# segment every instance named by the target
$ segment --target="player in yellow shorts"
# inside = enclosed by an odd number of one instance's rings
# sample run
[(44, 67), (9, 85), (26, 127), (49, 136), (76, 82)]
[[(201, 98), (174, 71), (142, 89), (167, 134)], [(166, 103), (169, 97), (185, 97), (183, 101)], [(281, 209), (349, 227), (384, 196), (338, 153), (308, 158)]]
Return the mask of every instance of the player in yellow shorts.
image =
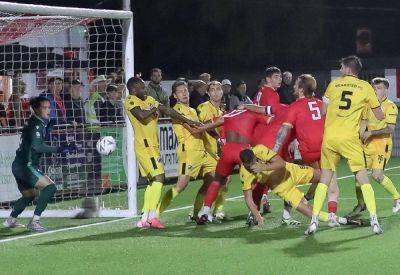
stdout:
[[(199, 178), (203, 178), (204, 183), (201, 188), (200, 192), (205, 193), (208, 185), (214, 178), (215, 168), (218, 161), (206, 151), (203, 141), (203, 135), (205, 131), (213, 129), (221, 125), (222, 120), (218, 120), (212, 123), (205, 124), (202, 126), (194, 128), (184, 123), (178, 123), (173, 120), (173, 128), (178, 140), (178, 144), (177, 153), (179, 162), (178, 173), (178, 180), (176, 185), (166, 192), (158, 208), (159, 213), (162, 213), (176, 196), (183, 191), (191, 180)], [(177, 104), (173, 107), (176, 111), (188, 119), (195, 121), (199, 121), (197, 114), (195, 109), (189, 107), (189, 95), (187, 83), (183, 81), (178, 81), (173, 84), (172, 89), (173, 95), (177, 100)], [(202, 206), (202, 200), (200, 204), (194, 205), (193, 217), (197, 217), (198, 213)]]
[[(371, 185), (370, 185), (364, 159), (363, 148), (359, 135), (360, 123), (363, 110), (367, 107), (371, 108), (374, 115), (378, 120), (383, 120), (385, 116), (380, 107), (380, 103), (377, 98), (372, 87), (369, 83), (358, 78), (362, 65), (360, 59), (356, 56), (349, 56), (340, 60), (342, 76), (332, 81), (327, 88), (323, 98), (324, 106), (323, 111), (326, 115), (323, 140), (321, 150), (321, 177), (315, 192), (313, 208), (313, 215), (305, 234), (310, 235), (316, 233), (318, 226), (318, 216), (324, 203), (329, 185), (336, 169), (336, 166), (341, 157), (347, 159), (350, 169), (355, 175), (357, 182), (361, 185), (361, 189), (365, 200), (366, 206), (370, 213), (370, 217), (371, 229), (375, 234), (379, 234), (383, 232), (378, 222), (376, 211), (375, 195)], [(330, 220), (330, 223), (335, 224), (336, 220)]]
[[(208, 85), (208, 89), (207, 91), (211, 99), (201, 104), (197, 107), (197, 111), (200, 122), (204, 123), (208, 123), (213, 122), (217, 119), (221, 117), (223, 113), (221, 102), (222, 97), (223, 93), (221, 83), (217, 81), (211, 81)], [(217, 160), (219, 159), (219, 129), (215, 129), (204, 133), (203, 136), (204, 145), (207, 152), (208, 153)], [(223, 187), (221, 187), (217, 198), (214, 204), (213, 216), (217, 219), (220, 220), (224, 219), (225, 215), (223, 207), (224, 201), (224, 197), (227, 191), (227, 186), (230, 181), (230, 176)], [(195, 204), (199, 204), (203, 202), (203, 193), (199, 192), (197, 195)]]
[[(303, 193), (296, 187), (300, 184), (313, 183), (317, 183), (320, 175), (319, 171), (307, 166), (302, 166), (286, 162), (277, 154), (263, 145), (256, 145), (254, 148), (241, 151), (240, 156), (242, 163), (240, 170), (240, 176), (242, 183), (242, 188), (246, 203), (259, 225), (262, 225), (264, 221), (253, 201), (251, 187), (252, 183), (256, 181), (262, 184), (266, 184), (272, 191), (298, 211), (304, 215), (310, 217), (312, 216), (312, 207), (308, 205)], [(328, 221), (328, 213), (322, 211), (318, 217), (323, 221)], [(338, 217), (340, 223), (346, 224), (347, 220), (344, 218)]]
[[(372, 109), (365, 109), (363, 115), (360, 128), (360, 135), (364, 144), (364, 150), (368, 169), (372, 170), (372, 177), (376, 182), (380, 184), (392, 195), (393, 201), (393, 213), (395, 214), (400, 211), (400, 195), (393, 183), (388, 177), (384, 175), (384, 170), (391, 156), (392, 150), (392, 135), (394, 131), (398, 113), (398, 108), (393, 102), (387, 99), (389, 84), (388, 80), (384, 78), (374, 78), (372, 81), (372, 85), (379, 100), (384, 113), (385, 113), (385, 119), (381, 121), (376, 119), (371, 110)], [(352, 217), (359, 215), (365, 208), (365, 204), (360, 187), (361, 186), (356, 185), (356, 189), (358, 204), (349, 215)]]
[(141, 175), (148, 178), (149, 182), (144, 195), (144, 201), (141, 218), (136, 225), (140, 228), (145, 228), (149, 227), (156, 228), (165, 228), (157, 218), (156, 209), (161, 195), (161, 191), (164, 180), (164, 167), (160, 160), (157, 125), (158, 117), (158, 112), (162, 112), (178, 121), (194, 126), (200, 123), (189, 120), (170, 108), (158, 103), (154, 98), (145, 95), (145, 82), (140, 78), (130, 78), (127, 83), (129, 94), (125, 100), (124, 107), (130, 121), (134, 130), (134, 142), (135, 152)]

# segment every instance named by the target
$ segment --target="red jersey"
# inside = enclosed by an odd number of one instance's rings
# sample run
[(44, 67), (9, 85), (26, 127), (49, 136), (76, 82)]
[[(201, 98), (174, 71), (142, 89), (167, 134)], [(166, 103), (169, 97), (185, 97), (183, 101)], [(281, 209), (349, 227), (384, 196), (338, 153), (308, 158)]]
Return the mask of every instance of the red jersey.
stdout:
[(254, 129), (257, 124), (267, 124), (269, 117), (263, 114), (253, 112), (246, 110), (234, 110), (223, 115), (224, 119), (224, 132), (226, 133), (230, 131), (235, 132), (251, 140), (253, 136)]
[(280, 116), (281, 112), (283, 111), (282, 106), (280, 103), (280, 97), (277, 91), (272, 88), (267, 86), (263, 86), (258, 92), (255, 98), (254, 97), (253, 103), (258, 105), (261, 106), (269, 107), (271, 111), (267, 113), (269, 114), (274, 114), (278, 116)]
[(299, 143), (299, 149), (301, 153), (310, 152), (320, 152), (323, 136), (324, 127), (324, 123), (325, 119), (321, 114), (321, 109), (323, 105), (323, 102), (316, 98), (312, 97), (310, 98), (301, 98), (289, 105), (286, 117), (283, 123), (293, 126), (296, 137)]

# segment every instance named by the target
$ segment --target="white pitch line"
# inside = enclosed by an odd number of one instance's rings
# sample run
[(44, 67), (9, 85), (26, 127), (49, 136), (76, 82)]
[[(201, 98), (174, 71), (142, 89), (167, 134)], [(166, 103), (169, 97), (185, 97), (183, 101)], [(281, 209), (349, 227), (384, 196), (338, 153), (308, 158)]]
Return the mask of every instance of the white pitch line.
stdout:
[[(21, 236), (9, 238), (1, 240), (0, 239), (0, 243), (4, 243), (22, 239), (25, 239), (33, 237), (47, 235), (60, 232), (70, 231), (72, 230), (86, 228), (94, 226), (108, 224), (121, 221), (131, 219), (136, 217), (125, 217), (127, 218), (122, 218), (113, 220), (94, 223), (65, 228), (48, 231), (39, 233)], [(192, 206), (191, 204), (190, 206), (186, 206), (167, 210), (164, 212), (173, 212), (191, 208)], [(243, 198), (243, 194), (239, 196), (231, 197), (226, 199), (226, 201), (230, 201), (235, 200), (241, 198)], [(337, 180), (345, 179), (347, 178), (354, 177), (354, 175), (348, 175), (341, 177), (337, 178)], [(384, 170), (391, 170), (395, 169), (400, 168), (400, 166), (394, 166), (396, 167), (391, 167)], [(378, 199), (389, 199), (387, 198), (375, 198)], [(305, 184), (303, 185), (299, 185), (299, 187), (307, 185)], [(353, 199), (351, 198), (341, 198), (344, 199)], [(281, 200), (279, 199), (271, 199), (274, 200)]]

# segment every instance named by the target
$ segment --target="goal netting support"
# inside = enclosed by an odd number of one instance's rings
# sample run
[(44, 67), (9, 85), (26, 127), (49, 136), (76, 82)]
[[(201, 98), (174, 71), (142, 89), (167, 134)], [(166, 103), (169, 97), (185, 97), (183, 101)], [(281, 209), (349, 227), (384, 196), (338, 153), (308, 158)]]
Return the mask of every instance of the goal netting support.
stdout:
[[(42, 95), (50, 98), (52, 122), (56, 124), (48, 137), (48, 144), (59, 145), (74, 142), (79, 150), (74, 154), (51, 154), (43, 157), (39, 168), (55, 182), (57, 189), (56, 195), (42, 216), (55, 217), (73, 217), (82, 212), (82, 205), (92, 211), (93, 216), (106, 217), (125, 217), (136, 216), (136, 162), (133, 149), (133, 130), (124, 113), (122, 103), (127, 93), (125, 85), (126, 79), (134, 75), (133, 52), (133, 22), (132, 13), (127, 11), (99, 10), (43, 6), (0, 2), (0, 217), (9, 216), (14, 201), (21, 196), (11, 170), (11, 165), (20, 142), (21, 131), (24, 124), (31, 114), (28, 102), (31, 97)], [(117, 143), (117, 149), (109, 156), (100, 156), (96, 149), (96, 141), (103, 136), (113, 136)], [(33, 202), (20, 216), (31, 217), (35, 206)]]

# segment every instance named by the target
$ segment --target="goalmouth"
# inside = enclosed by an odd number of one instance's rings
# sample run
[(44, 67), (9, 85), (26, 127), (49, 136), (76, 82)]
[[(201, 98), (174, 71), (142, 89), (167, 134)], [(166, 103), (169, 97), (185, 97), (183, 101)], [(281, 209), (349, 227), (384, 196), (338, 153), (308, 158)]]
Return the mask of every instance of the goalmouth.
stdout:
[[(47, 217), (74, 217), (82, 211), (81, 205), (83, 200), (90, 198), (96, 206), (95, 216), (104, 217), (133, 217), (137, 215), (136, 191), (137, 187), (137, 170), (133, 144), (133, 130), (127, 118), (123, 113), (122, 103), (128, 92), (125, 87), (126, 80), (134, 75), (134, 65), (133, 16), (131, 11), (103, 10), (60, 7), (0, 2), (0, 89), (4, 91), (7, 114), (7, 127), (0, 127), (0, 217), (9, 217), (13, 202), (20, 197), (15, 180), (11, 172), (11, 165), (18, 147), (22, 128), (29, 114), (26, 102), (31, 97), (53, 92), (55, 88), (50, 86), (51, 78), (61, 80), (62, 89), (58, 93), (63, 103), (56, 102), (61, 111), (55, 114), (62, 116), (50, 135), (49, 143), (54, 146), (69, 142), (76, 142), (78, 149), (76, 154), (54, 154), (43, 157), (39, 168), (54, 181), (57, 187), (57, 193), (42, 216)], [(97, 91), (103, 98), (95, 111), (97, 115), (96, 121), (90, 120), (86, 117), (72, 121), (68, 116), (67, 101), (73, 101), (70, 94), (73, 88), (79, 82), (83, 109), (85, 113), (91, 111), (91, 95)], [(100, 83), (117, 86), (117, 99), (113, 98), (111, 102), (122, 112), (122, 116), (110, 117), (103, 107), (107, 97), (106, 90)], [(97, 140), (104, 135), (113, 136), (117, 142), (117, 149), (108, 156), (100, 156), (95, 148)], [(19, 216), (21, 217), (33, 217), (32, 205)]]

